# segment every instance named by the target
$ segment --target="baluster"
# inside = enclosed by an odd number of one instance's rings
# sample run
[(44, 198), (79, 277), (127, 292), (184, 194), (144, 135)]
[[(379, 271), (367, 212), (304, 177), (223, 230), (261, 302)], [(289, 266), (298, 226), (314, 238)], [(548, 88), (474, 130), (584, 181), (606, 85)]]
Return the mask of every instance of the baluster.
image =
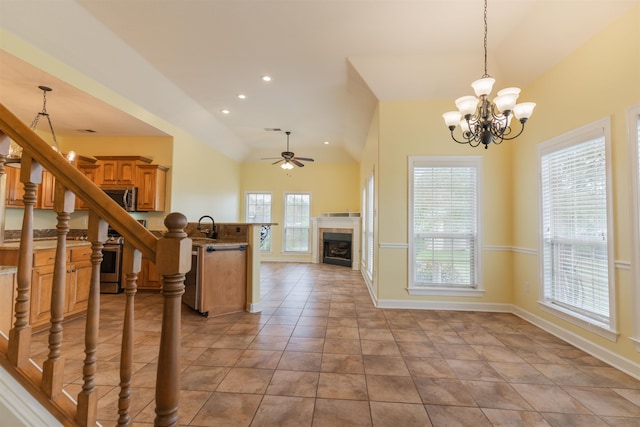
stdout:
[(100, 268), (103, 258), (102, 249), (107, 238), (108, 224), (96, 214), (92, 210), (89, 214), (87, 235), (92, 244), (92, 253), (91, 257), (92, 271), (86, 320), (85, 341), (85, 357), (83, 369), (83, 386), (78, 395), (77, 414), (76, 420), (83, 427), (96, 425), (98, 396), (95, 384), (95, 377), (97, 369), (97, 348), (99, 335), (100, 293)]
[(155, 264), (163, 278), (163, 285), (162, 292), (164, 299), (160, 349), (157, 372), (156, 387), (156, 409), (155, 426), (176, 426), (178, 422), (178, 414), (180, 391), (181, 305), (181, 297), (184, 292), (184, 282), (185, 274), (191, 269), (191, 240), (184, 231), (187, 221), (186, 217), (179, 213), (171, 213), (165, 219), (164, 223), (168, 230), (163, 237), (157, 242)]
[(64, 375), (64, 361), (61, 350), (63, 331), (62, 322), (64, 318), (65, 304), (65, 289), (67, 280), (67, 265), (66, 242), (69, 229), (70, 214), (74, 212), (75, 200), (75, 195), (66, 189), (61, 183), (57, 181), (54, 196), (54, 210), (58, 213), (57, 218), (58, 222), (56, 227), (57, 241), (53, 278), (51, 302), (51, 314), (49, 336), (49, 352), (47, 360), (43, 364), (42, 390), (51, 398), (57, 397), (62, 390)]
[(24, 185), (25, 192), (23, 197), (24, 205), (23, 221), (21, 235), (21, 240), (18, 257), (17, 280), (17, 295), (15, 309), (15, 322), (9, 336), (8, 360), (16, 366), (21, 367), (28, 363), (30, 355), (31, 336), (32, 332), (28, 317), (30, 300), (29, 295), (32, 275), (33, 257), (33, 211), (36, 201), (36, 189), (42, 178), (42, 167), (27, 154), (22, 153), (20, 178)]
[(131, 379), (133, 371), (134, 339), (134, 300), (137, 289), (137, 282), (138, 274), (141, 269), (141, 253), (126, 241), (123, 250), (123, 270), (126, 280), (125, 288), (126, 302), (122, 341), (120, 375), (121, 380), (120, 385), (121, 390), (119, 395), (118, 410), (119, 416), (118, 421), (118, 425), (128, 426), (131, 422), (129, 412), (131, 397)]
[(6, 182), (5, 163), (9, 154), (11, 141), (9, 137), (5, 135), (0, 131), (0, 243), (4, 243), (5, 229), (5, 216), (6, 194)]

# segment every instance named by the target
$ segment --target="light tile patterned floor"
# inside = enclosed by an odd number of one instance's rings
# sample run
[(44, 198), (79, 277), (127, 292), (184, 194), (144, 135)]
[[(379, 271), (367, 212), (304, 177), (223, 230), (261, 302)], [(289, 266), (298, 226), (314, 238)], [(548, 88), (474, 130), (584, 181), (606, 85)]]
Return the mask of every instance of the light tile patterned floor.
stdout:
[[(181, 426), (475, 426), (640, 426), (640, 382), (513, 315), (493, 313), (375, 309), (359, 272), (331, 265), (266, 263), (262, 264), (262, 314), (241, 313), (206, 319), (183, 305)], [(157, 293), (139, 292), (136, 302), (136, 347), (131, 416), (137, 426), (152, 425), (161, 297)], [(103, 425), (114, 425), (117, 417), (119, 355), (124, 295), (102, 295), (100, 361), (97, 383), (100, 391), (99, 418)], [(81, 319), (66, 323), (64, 352), (68, 371), (66, 390), (74, 397), (81, 388), (82, 344)], [(40, 333), (31, 346), (41, 362), (46, 354), (46, 338)]]

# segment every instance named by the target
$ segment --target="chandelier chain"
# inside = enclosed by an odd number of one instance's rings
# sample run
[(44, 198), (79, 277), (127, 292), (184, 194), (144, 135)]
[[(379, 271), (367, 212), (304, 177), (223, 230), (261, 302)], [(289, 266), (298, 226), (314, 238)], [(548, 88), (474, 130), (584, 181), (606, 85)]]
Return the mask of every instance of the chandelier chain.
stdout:
[(484, 3), (484, 75), (481, 77), (489, 77), (487, 70), (488, 69), (487, 62), (488, 64), (487, 43), (488, 22), (487, 15), (487, 0), (485, 0)]
[(48, 113), (46, 110), (46, 103), (47, 101), (46, 96), (47, 92), (51, 91), (51, 89), (47, 87), (43, 86), (38, 86), (43, 92), (43, 104), (42, 111), (36, 114), (31, 124), (30, 129), (35, 130), (39, 122), (40, 117), (42, 116), (46, 117), (53, 139), (56, 149), (60, 151), (59, 145)]

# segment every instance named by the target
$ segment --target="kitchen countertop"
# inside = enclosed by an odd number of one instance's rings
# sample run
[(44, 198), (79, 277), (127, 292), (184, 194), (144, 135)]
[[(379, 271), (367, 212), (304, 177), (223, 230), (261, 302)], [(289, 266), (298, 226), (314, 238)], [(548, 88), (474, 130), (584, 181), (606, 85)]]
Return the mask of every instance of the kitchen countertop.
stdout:
[[(36, 250), (52, 249), (56, 248), (57, 244), (57, 239), (49, 239), (47, 240), (35, 240), (33, 243), (33, 249)], [(69, 248), (74, 247), (78, 247), (91, 246), (91, 242), (84, 240), (66, 240), (66, 247)], [(7, 242), (0, 244), (0, 250), (14, 250), (19, 248), (20, 242), (18, 241), (11, 242)]]
[(193, 239), (192, 237), (192, 246), (211, 246), (215, 247), (236, 246), (241, 245), (248, 246), (248, 242), (240, 241), (234, 241), (226, 239), (215, 239), (199, 238)]

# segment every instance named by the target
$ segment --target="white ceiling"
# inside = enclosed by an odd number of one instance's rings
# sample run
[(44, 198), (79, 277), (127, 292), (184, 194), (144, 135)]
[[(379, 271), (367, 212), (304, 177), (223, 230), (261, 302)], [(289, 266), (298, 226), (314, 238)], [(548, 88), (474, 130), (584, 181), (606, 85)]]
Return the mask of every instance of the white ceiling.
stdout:
[[(279, 132), (266, 132), (265, 127), (291, 131), (291, 150), (300, 156), (315, 157), (317, 161), (358, 160), (377, 100), (408, 99), (452, 99), (470, 92), (469, 83), (483, 74), (483, 0), (109, 0), (0, 0), (0, 24), (4, 30), (51, 55), (54, 62), (58, 60), (160, 118), (182, 128), (237, 160), (253, 161), (276, 155), (285, 148), (286, 136)], [(640, 0), (489, 0), (489, 73), (497, 79), (496, 87), (516, 86), (524, 87), (635, 5)], [(96, 129), (96, 135), (157, 135), (163, 133), (71, 85), (58, 66), (42, 71), (0, 50), (0, 100), (28, 124), (42, 107), (40, 83), (54, 87), (47, 104), (57, 135), (76, 134), (79, 129)], [(274, 81), (265, 84), (259, 77), (269, 73)], [(238, 92), (248, 95), (246, 101), (237, 99)], [(232, 111), (228, 116), (220, 112), (224, 107)]]

